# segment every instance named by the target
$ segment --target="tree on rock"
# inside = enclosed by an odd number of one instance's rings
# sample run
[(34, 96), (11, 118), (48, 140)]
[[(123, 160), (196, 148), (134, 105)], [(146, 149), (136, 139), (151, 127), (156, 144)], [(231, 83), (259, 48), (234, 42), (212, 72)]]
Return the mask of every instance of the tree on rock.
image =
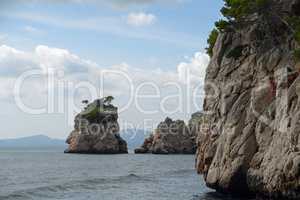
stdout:
[(111, 103), (114, 99), (114, 97), (112, 96), (108, 96), (104, 98), (104, 104), (108, 105), (112, 104)]

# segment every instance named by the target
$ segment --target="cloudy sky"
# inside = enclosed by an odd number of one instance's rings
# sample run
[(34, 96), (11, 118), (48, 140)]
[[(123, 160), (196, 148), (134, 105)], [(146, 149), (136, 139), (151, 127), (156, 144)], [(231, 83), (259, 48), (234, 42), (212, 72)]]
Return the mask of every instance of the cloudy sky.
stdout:
[(119, 106), (120, 114), (120, 123), (122, 128), (141, 128), (150, 129), (167, 116), (177, 119), (187, 120), (193, 112), (201, 110), (203, 94), (201, 90), (206, 67), (210, 59), (205, 53), (206, 41), (214, 22), (220, 17), (219, 10), (222, 5), (222, 0), (214, 2), (207, 0), (91, 0), (2, 0), (0, 4), (0, 89), (1, 125), (0, 138), (11, 138), (42, 134), (58, 138), (65, 138), (72, 128), (74, 114), (82, 109), (81, 100), (86, 99), (90, 100), (105, 95), (113, 95), (115, 99), (114, 103)]

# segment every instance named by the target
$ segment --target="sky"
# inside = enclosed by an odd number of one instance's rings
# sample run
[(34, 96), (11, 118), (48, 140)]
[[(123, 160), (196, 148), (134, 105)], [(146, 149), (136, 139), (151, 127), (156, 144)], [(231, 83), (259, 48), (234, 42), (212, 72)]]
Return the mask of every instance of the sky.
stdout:
[(13, 138), (41, 134), (56, 138), (66, 138), (73, 127), (73, 118), (82, 108), (81, 101), (87, 99), (91, 101), (102, 96), (111, 95), (115, 97), (114, 104), (119, 107), (119, 122), (122, 129), (133, 128), (152, 130), (161, 121), (168, 116), (177, 119), (188, 120), (191, 114), (202, 109), (204, 76), (210, 58), (205, 54), (206, 41), (215, 21), (219, 19), (223, 1), (193, 0), (47, 0), (42, 1), (34, 0), (1, 0), (0, 5), (0, 104), (1, 111), (0, 116), (1, 127), (0, 138)]

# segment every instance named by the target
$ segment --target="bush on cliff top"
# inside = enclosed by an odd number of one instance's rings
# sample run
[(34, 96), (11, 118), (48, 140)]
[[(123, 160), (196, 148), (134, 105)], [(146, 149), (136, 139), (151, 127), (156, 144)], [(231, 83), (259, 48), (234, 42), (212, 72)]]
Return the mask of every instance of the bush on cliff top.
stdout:
[(270, 0), (223, 0), (225, 1), (225, 5), (221, 10), (222, 14), (229, 20), (239, 20), (248, 15), (252, 13), (258, 12), (258, 11), (267, 7), (269, 3)]
[(208, 47), (206, 49), (207, 54), (211, 57), (213, 56), (213, 49), (217, 40), (219, 33), (220, 32), (216, 29), (212, 29), (214, 30), (210, 33), (208, 40), (207, 39)]
[(220, 32), (225, 32), (229, 29), (228, 28), (233, 22), (242, 20), (243, 18), (244, 17), (252, 13), (258, 12), (263, 9), (267, 7), (269, 4), (270, 0), (224, 0), (225, 4), (225, 5), (221, 10), (222, 15), (228, 20), (220, 20), (215, 23), (216, 28), (214, 28), (209, 37), (208, 42), (208, 46), (206, 49), (208, 54), (212, 57), (213, 53), (213, 48)]
[(228, 28), (230, 24), (228, 21), (222, 20), (218, 20), (220, 21), (215, 22), (215, 27), (219, 30), (217, 31), (224, 32), (228, 29)]
[(248, 14), (250, 5), (249, 7), (251, 1), (247, 0), (225, 0), (225, 5), (221, 10), (221, 12), (227, 19), (232, 20), (241, 19), (239, 18), (243, 17), (247, 12)]
[[(104, 115), (107, 114), (117, 114), (117, 107), (114, 107), (111, 103), (114, 99), (114, 97), (110, 96), (99, 99), (98, 99), (91, 103), (87, 105), (81, 113), (81, 115), (90, 119), (93, 119), (97, 117), (99, 113)], [(84, 100), (83, 102), (85, 102)]]

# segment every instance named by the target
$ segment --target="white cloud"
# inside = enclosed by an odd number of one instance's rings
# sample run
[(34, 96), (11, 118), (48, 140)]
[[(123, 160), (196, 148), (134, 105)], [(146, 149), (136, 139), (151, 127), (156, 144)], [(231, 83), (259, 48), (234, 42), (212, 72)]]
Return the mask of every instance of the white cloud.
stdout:
[(43, 32), (43, 31), (39, 29), (32, 26), (27, 25), (27, 26), (24, 27), (24, 31), (25, 31), (32, 34), (42, 34)]
[(135, 68), (125, 63), (108, 67), (101, 67), (96, 63), (87, 59), (83, 59), (67, 50), (58, 48), (52, 48), (43, 45), (39, 45), (31, 52), (26, 52), (4, 45), (0, 46), (0, 77), (18, 77), (23, 72), (33, 69), (40, 69), (46, 72), (50, 68), (57, 70), (62, 70), (67, 75), (75, 77), (81, 77), (79, 75), (85, 74), (88, 75), (96, 75), (100, 73), (104, 70), (112, 70), (125, 72), (134, 82), (149, 81), (160, 83), (171, 81), (177, 81), (182, 83), (186, 83), (188, 75), (194, 81), (203, 81), (206, 68), (209, 62), (209, 56), (203, 53), (198, 52), (186, 62), (179, 63), (176, 69), (174, 66), (174, 71), (164, 71), (158, 68), (150, 70)]
[(188, 75), (190, 75), (190, 81), (204, 81), (206, 71), (206, 67), (209, 63), (210, 59), (208, 55), (203, 53), (197, 52), (190, 60), (189, 58), (189, 62), (183, 62), (179, 64), (177, 68), (179, 78), (182, 82), (186, 82), (189, 80), (186, 80)]
[(27, 53), (13, 48), (5, 45), (1, 45), (3, 46), (0, 46), (0, 75), (6, 77), (12, 77), (18, 75), (24, 71), (28, 69), (31, 69), (36, 67), (36, 62), (31, 53)]
[[(45, 76), (50, 68), (55, 70), (64, 72), (66, 76), (71, 80), (79, 81), (82, 73), (86, 73), (87, 74), (89, 70), (93, 70), (98, 65), (88, 60), (82, 59), (75, 55), (64, 49), (52, 48), (46, 46), (40, 45), (35, 48), (32, 52), (28, 51), (28, 52), (23, 51), (4, 45), (0, 45), (0, 91), (0, 99), (12, 99), (13, 91), (15, 82), (22, 74), (31, 70), (41, 70)], [(26, 95), (27, 93), (30, 94), (36, 92), (37, 99), (43, 96), (47, 89), (44, 80), (38, 80), (36, 79), (27, 81), (26, 87), (22, 89), (22, 95), (29, 96), (33, 95)], [(45, 79), (45, 77), (40, 77), (40, 79)]]
[(6, 41), (7, 37), (7, 35), (5, 34), (1, 34), (0, 32), (0, 45), (4, 43)]
[[(105, 70), (112, 70), (124, 73), (131, 79), (134, 84), (138, 84), (146, 81), (150, 81), (159, 85), (170, 81), (177, 82), (185, 85), (188, 78), (195, 84), (205, 81), (204, 80), (205, 71), (209, 61), (209, 56), (203, 53), (198, 52), (187, 62), (178, 63), (177, 69), (175, 66), (173, 71), (164, 71), (158, 68), (149, 70), (143, 69), (135, 68), (125, 63), (120, 64), (109, 67), (101, 67), (96, 63), (86, 59), (83, 59), (65, 49), (53, 48), (39, 44), (32, 52), (26, 52), (4, 45), (0, 46), (0, 78), (14, 77), (17, 78), (22, 73), (32, 69), (39, 69), (46, 73), (50, 69), (60, 70), (64, 72), (65, 76), (77, 81), (86, 80), (91, 77), (95, 77)], [(115, 84), (114, 88), (118, 88), (122, 92), (123, 85), (120, 85), (118, 81), (112, 77), (112, 80), (106, 80), (111, 83), (111, 85)], [(95, 83), (97, 80), (90, 79), (88, 80)]]
[(15, 80), (16, 79), (12, 78), (0, 77), (0, 100), (5, 100), (5, 101), (10, 99), (13, 94), (13, 87)]
[(129, 13), (127, 17), (127, 22), (129, 25), (138, 27), (141, 26), (145, 26), (154, 24), (157, 19), (156, 15), (144, 13), (142, 12), (138, 12), (140, 13)]
[(56, 70), (63, 70), (64, 72), (69, 74), (86, 72), (91, 69), (97, 67), (97, 64), (93, 62), (88, 60), (82, 59), (76, 55), (69, 52), (68, 50), (56, 48), (51, 48), (47, 46), (39, 45), (35, 48), (33, 52), (24, 52), (8, 46), (2, 45), (0, 48), (0, 76), (17, 76), (19, 75), (27, 70), (36, 69), (42, 69), (46, 73), (49, 68), (52, 68)]
[[(101, 17), (73, 19), (68, 19), (63, 17), (53, 16), (43, 14), (22, 12), (14, 13), (4, 12), (0, 12), (0, 17), (2, 16), (19, 20), (24, 21), (27, 23), (31, 22), (35, 22), (55, 27), (70, 29), (89, 31), (93, 31), (108, 34), (119, 37), (148, 40), (153, 41), (158, 41), (173, 44), (180, 46), (189, 47), (194, 48), (199, 46), (200, 40), (198, 36), (191, 35), (184, 32), (176, 32), (164, 29), (153, 29), (149, 30), (141, 29), (134, 29), (126, 24), (122, 18), (118, 17)], [(181, 38), (180, 40), (177, 38)]]
[(79, 58), (78, 56), (69, 52), (68, 50), (56, 48), (50, 48), (47, 46), (40, 45), (35, 48), (34, 56), (36, 57), (40, 67), (41, 68), (46, 72), (48, 68), (53, 68), (59, 70), (63, 70), (67, 73), (76, 73), (87, 72), (90, 68), (95, 67), (98, 65), (96, 64), (91, 61)]
[[(209, 59), (208, 55), (201, 53), (196, 53), (193, 58), (174, 67), (174, 70), (166, 71), (158, 68), (149, 70), (133, 67), (125, 63), (120, 64), (109, 67), (102, 67), (98, 64), (78, 56), (65, 49), (53, 48), (47, 46), (39, 45), (32, 51), (23, 51), (7, 46), (2, 45), (0, 48), (0, 100), (3, 100), (12, 102), (15, 83), (20, 74), (31, 69), (39, 69), (45, 72), (50, 68), (65, 71), (63, 76), (55, 75), (55, 83), (61, 81), (75, 85), (86, 83), (93, 85), (97, 93), (93, 98), (106, 95), (111, 95), (115, 96), (115, 103), (121, 108), (127, 104), (131, 96), (135, 95), (139, 86), (146, 84), (139, 93), (146, 94), (155, 94), (155, 86), (159, 92), (159, 98), (151, 99), (138, 99), (138, 103), (144, 110), (157, 110), (157, 113), (149, 114), (140, 111), (138, 107), (135, 98), (127, 109), (120, 113), (120, 120), (124, 122), (132, 122), (136, 124), (143, 124), (143, 119), (152, 119), (154, 125), (168, 115), (174, 118), (188, 119), (191, 113), (201, 109), (202, 99), (198, 99), (199, 107), (191, 106), (188, 108), (179, 109), (179, 107), (183, 107), (194, 104), (190, 96), (198, 85), (203, 85), (205, 72)], [(56, 84), (50, 87), (47, 85), (46, 74), (43, 73), (40, 77), (31, 78), (25, 82), (21, 89), (21, 95), (27, 105), (38, 108), (44, 106), (47, 101), (47, 92), (51, 89), (55, 89), (55, 98), (59, 98), (58, 89), (63, 89), (65, 93), (63, 97), (74, 97), (75, 99), (65, 99), (63, 104), (69, 104), (74, 101), (78, 105), (83, 98), (90, 98), (91, 95), (87, 89), (76, 89), (74, 95), (71, 90), (75, 88), (68, 88), (67, 85), (62, 86)], [(72, 126), (74, 110), (72, 106), (71, 111), (67, 110), (64, 114), (68, 120), (69, 126)], [(109, 70), (113, 70), (113, 72), (106, 74), (103, 79), (99, 80), (99, 75)], [(177, 93), (179, 98), (163, 100), (169, 95), (173, 95)], [(167, 110), (176, 110), (171, 114), (161, 109), (161, 103)], [(104, 90), (104, 94), (99, 94), (98, 91), (102, 86)], [(187, 85), (188, 76), (191, 76), (191, 85)], [(132, 85), (133, 91), (130, 90)], [(67, 95), (71, 92), (71, 96)]]

